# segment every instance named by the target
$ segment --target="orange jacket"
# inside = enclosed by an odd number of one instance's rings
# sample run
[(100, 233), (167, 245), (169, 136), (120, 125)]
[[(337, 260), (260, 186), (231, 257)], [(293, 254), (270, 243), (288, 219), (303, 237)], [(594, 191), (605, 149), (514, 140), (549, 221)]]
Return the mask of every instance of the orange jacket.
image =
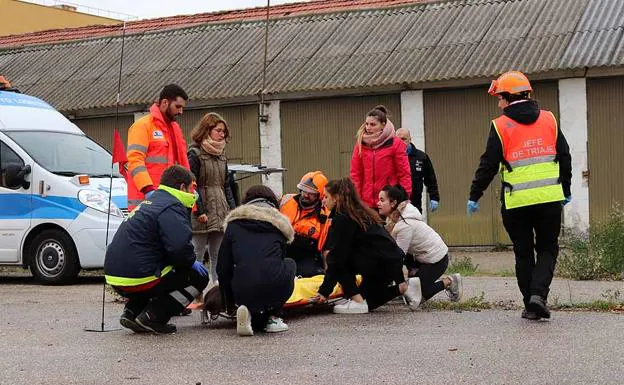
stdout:
[(150, 109), (150, 114), (139, 119), (129, 128), (127, 152), (129, 177), (128, 181), (128, 209), (131, 210), (144, 200), (144, 193), (158, 187), (161, 175), (167, 167), (178, 163), (189, 170), (188, 159), (186, 155), (186, 143), (180, 126), (175, 122), (166, 123), (157, 105), (155, 103)]
[(328, 213), (325, 208), (321, 208), (319, 216), (315, 208), (305, 210), (301, 209), (295, 195), (290, 194), (283, 197), (280, 209), (281, 213), (288, 217), (294, 229), (295, 233), (299, 236), (312, 239), (317, 242), (318, 250), (321, 251), (326, 239), (329, 226), (327, 220)]

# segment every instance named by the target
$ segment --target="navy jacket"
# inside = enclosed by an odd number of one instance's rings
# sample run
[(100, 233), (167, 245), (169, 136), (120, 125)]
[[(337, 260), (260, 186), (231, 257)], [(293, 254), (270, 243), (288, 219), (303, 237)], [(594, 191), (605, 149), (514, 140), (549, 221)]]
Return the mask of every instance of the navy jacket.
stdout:
[(418, 149), (411, 143), (408, 147), (408, 158), (410, 166), (412, 182), (412, 193), (410, 199), (411, 203), (422, 212), (422, 202), (423, 182), (426, 187), (431, 200), (440, 201), (440, 197), (436, 175), (431, 161), (428, 155), (424, 152)]
[(157, 189), (150, 198), (139, 205), (120, 226), (107, 250), (104, 267), (105, 275), (128, 278), (140, 278), (152, 276), (159, 277), (165, 266), (171, 265), (178, 270), (190, 268), (196, 259), (193, 246), (191, 242), (192, 234), (190, 218), (190, 210), (183, 205), (180, 200), (165, 190)]

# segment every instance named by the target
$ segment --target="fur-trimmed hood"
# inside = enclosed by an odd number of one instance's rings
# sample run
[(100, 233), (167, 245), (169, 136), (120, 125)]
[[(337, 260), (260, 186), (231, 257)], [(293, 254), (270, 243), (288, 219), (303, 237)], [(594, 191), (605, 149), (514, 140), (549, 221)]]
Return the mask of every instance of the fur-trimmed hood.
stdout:
[(243, 220), (262, 221), (270, 224), (281, 232), (287, 240), (287, 243), (292, 243), (294, 239), (294, 230), (288, 218), (282, 214), (276, 209), (267, 204), (259, 203), (252, 203), (243, 205), (231, 211), (225, 219), (225, 225), (226, 229), (229, 223), (238, 220)]

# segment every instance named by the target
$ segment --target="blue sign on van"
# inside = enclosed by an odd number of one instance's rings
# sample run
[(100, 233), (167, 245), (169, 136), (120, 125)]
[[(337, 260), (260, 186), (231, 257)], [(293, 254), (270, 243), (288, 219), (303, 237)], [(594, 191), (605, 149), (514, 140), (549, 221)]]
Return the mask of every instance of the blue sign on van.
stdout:
[(43, 101), (37, 98), (28, 95), (12, 92), (0, 91), (0, 106), (11, 106), (26, 107), (48, 109), (54, 109), (50, 105)]

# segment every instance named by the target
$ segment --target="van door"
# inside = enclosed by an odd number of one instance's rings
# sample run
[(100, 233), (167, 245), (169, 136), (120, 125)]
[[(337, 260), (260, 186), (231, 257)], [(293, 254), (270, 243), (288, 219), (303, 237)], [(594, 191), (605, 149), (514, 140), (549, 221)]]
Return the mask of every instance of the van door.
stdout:
[[(24, 167), (25, 163), (22, 157), (2, 140), (0, 140), (0, 263), (20, 263), (20, 246), (25, 235), (31, 224), (32, 202), (32, 183), (27, 189), (22, 186), (9, 186), (10, 182), (7, 177), (7, 168)], [(26, 180), (31, 180), (30, 175), (26, 175)]]

